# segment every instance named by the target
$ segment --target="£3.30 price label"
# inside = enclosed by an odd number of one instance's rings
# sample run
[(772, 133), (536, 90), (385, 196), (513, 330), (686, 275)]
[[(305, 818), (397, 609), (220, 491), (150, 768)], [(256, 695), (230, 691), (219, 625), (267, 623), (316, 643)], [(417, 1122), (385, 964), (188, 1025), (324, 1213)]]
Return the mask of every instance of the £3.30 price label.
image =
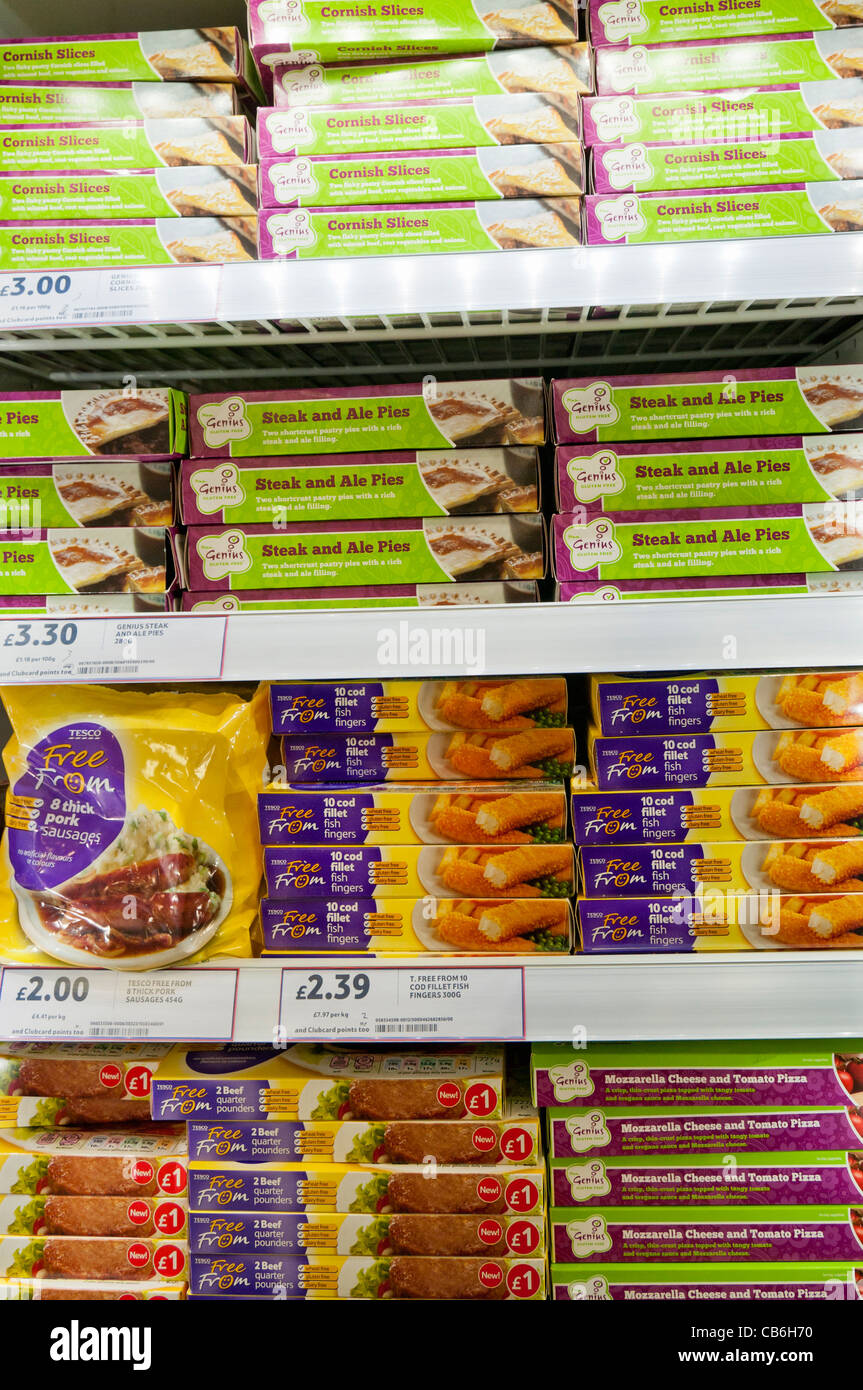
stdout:
[(222, 616), (192, 617), (185, 615), (166, 615), (157, 617), (131, 616), (112, 618), (84, 618), (75, 622), (62, 619), (0, 620), (0, 680), (8, 684), (49, 680), (69, 682), (109, 679), (113, 682), (147, 679), (216, 679), (221, 675), (227, 620)]
[(432, 1039), (511, 1040), (524, 1038), (523, 975), (521, 967), (437, 967), (433, 970), (410, 967), (369, 966), (360, 970), (339, 970), (293, 965), (282, 969), (279, 1027), (283, 1038), (336, 1039), (415, 1039), (426, 1036)]

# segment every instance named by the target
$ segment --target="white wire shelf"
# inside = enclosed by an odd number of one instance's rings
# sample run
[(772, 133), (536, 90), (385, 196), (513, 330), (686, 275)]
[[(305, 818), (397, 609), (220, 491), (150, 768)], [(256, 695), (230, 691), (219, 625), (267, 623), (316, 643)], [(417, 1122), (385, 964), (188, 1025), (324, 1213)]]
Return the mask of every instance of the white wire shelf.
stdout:
[[(160, 1007), (157, 986), (176, 972), (154, 972), (148, 979), (154, 989), (146, 1009), (148, 1039), (175, 1037), (193, 999), (195, 1017), (209, 1019), (214, 1041), (261, 1042), (292, 1038), (439, 1041), (455, 1036), (469, 1040), (644, 1040), (858, 1036), (863, 1035), (863, 953), (752, 953), (705, 956), (570, 957), (557, 960), (502, 956), (485, 965), (473, 957), (362, 958), (333, 956), (282, 961), (213, 962), (181, 971), (182, 981), (165, 991), (171, 1002)], [(0, 998), (0, 1036), (99, 1040), (107, 1035), (98, 1024), (86, 1031), (94, 999), (123, 985), (122, 973), (66, 968), (5, 971)], [(329, 1030), (310, 1019), (314, 1005), (296, 1000), (301, 990), (334, 986), (337, 971), (361, 997), (346, 1007), (346, 1024)], [(29, 1024), (30, 1010), (14, 1007), (23, 980), (28, 999), (34, 989), (61, 995), (57, 981), (88, 979), (90, 1004), (52, 1003), (50, 1024)], [(458, 977), (459, 1003), (416, 1001), (416, 982), (443, 976)], [(111, 1039), (141, 1037), (114, 995)], [(395, 997), (400, 1030), (389, 1021)]]
[[(7, 369), (84, 382), (105, 376), (112, 352), (136, 353), (155, 371), (185, 369), (203, 385), (207, 372), (264, 374), (281, 366), (281, 375), (325, 370), (371, 376), (429, 362), (422, 346), (434, 339), (444, 368), (457, 372), (471, 363), (464, 339), (484, 345), (475, 353), (494, 371), (503, 366), (502, 331), (513, 364), (539, 356), (551, 367), (564, 368), (571, 359), (607, 360), (614, 336), (628, 336), (619, 353), (646, 363), (683, 360), (687, 353), (753, 355), (776, 361), (824, 351), (863, 317), (863, 237), (845, 234), (825, 244), (814, 238), (678, 245), (369, 259), (99, 270), (0, 275), (0, 364)], [(256, 348), (277, 353), (277, 360), (231, 360), (231, 350)], [(626, 329), (648, 330), (652, 338), (635, 345)], [(756, 325), (772, 325), (772, 331), (740, 338)], [(357, 351), (363, 344), (379, 346), (379, 353)], [(685, 329), (697, 330), (688, 340), (678, 341)], [(329, 359), (320, 350), (339, 345)], [(539, 354), (534, 339), (545, 340)]]
[(20, 616), (0, 619), (0, 684), (105, 680), (138, 682), (283, 679), (334, 680), (347, 678), (445, 675), (574, 673), (611, 670), (621, 672), (730, 669), (863, 666), (863, 596), (827, 596), (575, 604), (525, 604), (487, 607), (297, 611), (219, 615), (185, 614), (84, 617), (66, 613), (47, 619)]

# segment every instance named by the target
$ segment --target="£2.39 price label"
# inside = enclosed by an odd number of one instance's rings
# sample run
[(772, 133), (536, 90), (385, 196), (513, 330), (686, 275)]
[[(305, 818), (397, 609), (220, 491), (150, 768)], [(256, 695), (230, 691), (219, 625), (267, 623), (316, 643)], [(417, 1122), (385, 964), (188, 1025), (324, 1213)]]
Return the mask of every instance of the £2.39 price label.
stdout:
[(231, 1042), (233, 1038), (238, 978), (238, 970), (200, 967), (184, 972), (180, 969), (126, 973), (104, 970), (80, 970), (70, 966), (62, 968), (5, 967), (0, 982), (0, 1036), (10, 1040), (94, 1040), (103, 1039)]
[(218, 616), (196, 617), (169, 614), (158, 618), (132, 616), (122, 617), (28, 619), (0, 619), (0, 679), (5, 683), (30, 683), (38, 681), (71, 682), (96, 680), (127, 681), (146, 679), (217, 679), (221, 676), (227, 619)]
[(334, 969), (299, 966), (283, 967), (279, 1024), (285, 1038), (334, 1039), (415, 1039), (427, 1035), (430, 1039), (519, 1040), (525, 1037), (523, 974), (521, 967), (403, 968), (365, 966), (361, 969)]

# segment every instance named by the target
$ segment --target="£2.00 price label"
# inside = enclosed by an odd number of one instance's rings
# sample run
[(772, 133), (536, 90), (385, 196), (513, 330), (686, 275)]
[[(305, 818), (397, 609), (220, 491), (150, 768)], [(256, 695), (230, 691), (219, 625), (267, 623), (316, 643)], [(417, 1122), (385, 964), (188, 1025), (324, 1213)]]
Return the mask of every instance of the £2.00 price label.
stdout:
[(508, 1040), (525, 1038), (522, 968), (477, 966), (427, 969), (370, 965), (361, 969), (339, 970), (306, 966), (283, 967), (279, 1024), (284, 1038), (335, 1039), (416, 1039), (425, 1035), (432, 1039)]
[(194, 969), (120, 973), (112, 971), (21, 967), (5, 967), (0, 982), (0, 1036), (10, 1040), (95, 1040), (99, 1039), (231, 1041), (233, 1034), (238, 978), (238, 970), (200, 967)]

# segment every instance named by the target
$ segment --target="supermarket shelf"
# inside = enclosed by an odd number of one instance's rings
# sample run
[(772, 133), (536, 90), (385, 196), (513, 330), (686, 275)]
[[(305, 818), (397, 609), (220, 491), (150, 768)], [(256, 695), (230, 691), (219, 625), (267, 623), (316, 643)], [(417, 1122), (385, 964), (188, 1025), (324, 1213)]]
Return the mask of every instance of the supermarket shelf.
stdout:
[(863, 315), (863, 237), (843, 236), (830, 241), (829, 253), (819, 238), (712, 243), (707, 255), (702, 245), (576, 248), (571, 251), (515, 251), (504, 255), (464, 254), (227, 265), (71, 271), (61, 292), (43, 275), (0, 274), (0, 346), (41, 352), (48, 342), (56, 351), (86, 348), (100, 353), (113, 347), (198, 344), (217, 347), (251, 337), (264, 342), (299, 334), (328, 341), (379, 336), (419, 336), (435, 331), (493, 335), (501, 324), (514, 334), (538, 325), (544, 332), (568, 332), (576, 321), (583, 330), (602, 335), (625, 321), (662, 320), (669, 328), (700, 321), (718, 327), (723, 322), (752, 319), (798, 322), (800, 332), (811, 317), (848, 318)]
[(807, 667), (863, 666), (863, 596), (827, 596), (564, 605), (551, 604), (429, 609), (371, 609), (263, 614), (137, 616), (61, 619), (63, 627), (75, 626), (79, 636), (66, 647), (42, 641), (44, 626), (58, 627), (58, 620), (11, 618), (0, 619), (0, 684), (109, 679), (113, 681), (305, 679), (318, 680), (370, 677), (544, 673), (551, 668), (561, 672), (734, 669), (799, 667), (803, 654)]
[[(511, 1039), (577, 1041), (845, 1036), (863, 1036), (863, 953), (836, 952), (828, 958), (790, 952), (781, 954), (745, 953), (700, 958), (652, 956), (526, 960), (524, 956), (498, 957), (493, 964), (478, 964), (476, 957), (428, 957), (376, 959), (357, 957), (296, 958), (288, 967), (268, 961), (209, 962), (195, 1012), (206, 1017), (208, 991), (217, 1005), (212, 1016), (227, 1020), (223, 1040), (229, 1040), (230, 1012), (219, 1008), (225, 997), (215, 978), (228, 970), (237, 977), (232, 1040), (267, 1043), (298, 1038), (439, 1041), (454, 1037), (480, 1041)], [(329, 1029), (307, 1024), (313, 1005), (292, 1003), (317, 972), (323, 972), (324, 988), (335, 983), (336, 970), (354, 983), (358, 974), (366, 997), (346, 1010), (347, 1024)], [(411, 986), (444, 975), (457, 978), (463, 1005), (412, 1002)], [(106, 1038), (104, 1027), (82, 1035), (70, 1026), (76, 1011), (71, 1005), (67, 1013), (55, 1007), (53, 1030), (28, 1034), (42, 1038)], [(168, 1012), (159, 1028), (159, 1005), (150, 1005), (147, 1037), (177, 1037), (177, 1012)], [(23, 1037), (10, 1025), (9, 1005), (0, 1005), (0, 1036)], [(395, 995), (400, 1026), (377, 1027), (381, 1014), (391, 1019)], [(114, 1027), (111, 1039), (140, 1037), (132, 1028)], [(113, 972), (72, 970), (71, 974), (107, 977), (117, 979)], [(42, 985), (64, 971), (43, 970), (38, 977)], [(154, 985), (174, 972), (152, 972), (148, 981)], [(3, 992), (4, 1000), (17, 989), (21, 975), (14, 971), (14, 988)], [(197, 977), (195, 968), (181, 972), (186, 979)], [(371, 1026), (356, 1027), (364, 1012)], [(120, 1009), (109, 1016), (117, 1023), (122, 1015)]]

